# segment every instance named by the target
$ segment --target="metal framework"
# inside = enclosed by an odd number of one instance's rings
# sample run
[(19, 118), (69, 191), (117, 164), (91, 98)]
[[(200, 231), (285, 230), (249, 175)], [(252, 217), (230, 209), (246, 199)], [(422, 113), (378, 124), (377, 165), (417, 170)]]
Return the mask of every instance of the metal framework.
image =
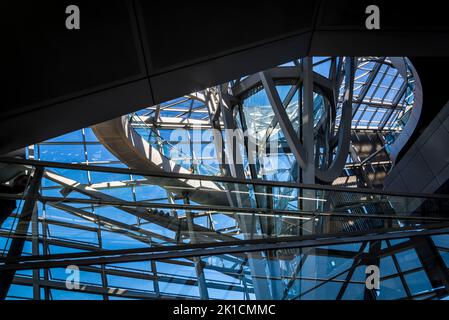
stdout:
[[(257, 153), (253, 154), (246, 149), (244, 158), (256, 157), (254, 163), (245, 164), (239, 176), (255, 179), (332, 183), (349, 186), (382, 188), (382, 180), (391, 167), (391, 162), (402, 146), (396, 139), (404, 128), (411, 113), (415, 111), (415, 118), (419, 118), (420, 106), (415, 105), (414, 95), (421, 95), (420, 85), (415, 83), (417, 75), (413, 73), (413, 66), (404, 58), (366, 57), (351, 59), (332, 57), (305, 58), (219, 86), (140, 111), (131, 116), (130, 125), (152, 145), (157, 144), (164, 155), (196, 174), (222, 175), (234, 168), (221, 168), (223, 161), (232, 150), (226, 150), (226, 132), (220, 137), (225, 143), (205, 155), (201, 151), (204, 140), (196, 139), (195, 132), (212, 130), (241, 129), (246, 133), (244, 144), (248, 148), (248, 139), (257, 138)], [(283, 162), (274, 174), (266, 174), (265, 164), (270, 155), (281, 155)], [(181, 127), (191, 132), (183, 136), (181, 141), (171, 139), (170, 134)], [(265, 151), (272, 138), (278, 139), (279, 146), (262, 157), (259, 153)], [(370, 134), (377, 135), (361, 143), (359, 138)], [(350, 170), (355, 166), (359, 167), (356, 175)], [(214, 131), (210, 136), (214, 135), (213, 140), (218, 140)]]
[[(448, 206), (449, 198), (427, 196), (424, 207), (438, 207), (432, 212), (428, 210), (421, 214), (410, 214), (404, 205), (416, 199), (416, 195), (409, 196), (386, 193), (375, 197), (376, 193), (327, 186), (326, 190), (312, 189), (317, 195), (316, 202), (354, 193), (365, 203), (394, 203), (395, 212), (388, 215), (379, 206), (377, 214), (357, 214), (341, 208), (341, 203), (325, 211), (315, 212), (254, 208), (215, 207), (211, 205), (158, 203), (158, 199), (142, 201), (126, 201), (112, 198), (99, 191), (83, 190), (91, 197), (51, 197), (46, 195), (45, 187), (41, 187), (41, 195), (31, 198), (32, 184), (24, 197), (30, 201), (36, 200), (47, 210), (52, 207), (59, 209), (58, 214), (39, 217), (37, 222), (45, 227), (41, 232), (34, 228), (24, 235), (17, 228), (11, 239), (36, 239), (46, 250), (14, 257), (9, 254), (0, 260), (2, 274), (10, 270), (15, 271), (13, 288), (35, 286), (34, 299), (42, 290), (42, 297), (53, 298), (52, 293), (66, 292), (72, 298), (74, 292), (93, 298), (107, 297), (136, 298), (186, 298), (226, 298), (216, 296), (217, 291), (239, 293), (242, 299), (257, 298), (254, 281), (261, 285), (268, 280), (278, 284), (282, 289), (273, 298), (358, 298), (351, 288), (363, 285), (363, 279), (357, 280), (354, 275), (369, 259), (369, 251), (359, 249), (370, 243), (381, 242), (382, 246), (376, 254), (383, 269), (384, 262), (398, 260), (395, 274), (387, 274), (384, 279), (387, 283), (399, 277), (406, 284), (398, 287), (405, 294), (400, 298), (414, 298), (406, 280), (417, 273), (427, 272), (427, 277), (436, 283), (442, 282), (448, 269), (442, 268), (439, 275), (434, 275), (435, 270), (422, 265), (403, 271), (401, 267), (408, 268), (410, 258), (400, 258), (405, 253), (420, 250), (414, 239), (427, 239), (436, 249), (431, 257), (423, 257), (428, 264), (433, 259), (441, 264), (447, 242), (441, 240), (448, 237), (449, 219), (438, 215)], [(318, 227), (313, 234), (289, 233), (285, 232), (271, 235), (255, 229), (251, 240), (242, 239), (237, 225), (232, 228), (205, 228), (200, 221), (205, 218), (218, 222), (223, 215), (232, 213), (261, 217), (271, 215), (283, 220), (315, 220)], [(98, 283), (83, 282), (79, 290), (67, 291), (63, 280), (54, 275), (59, 270), (70, 265), (78, 265), (82, 275), (97, 274)], [(254, 274), (254, 267), (248, 266), (250, 252), (264, 252), (262, 260), (272, 265), (274, 261), (290, 265), (287, 269), (294, 273), (287, 275), (284, 267), (275, 274), (258, 269), (259, 273)], [(98, 212), (102, 207), (118, 209), (131, 216), (142, 214), (140, 225), (123, 223), (120, 219), (89, 212), (89, 206)], [(124, 276), (131, 285), (134, 279), (145, 280), (154, 285), (143, 291), (123, 286), (116, 288), (106, 280)], [(45, 167), (42, 182), (50, 177), (55, 181), (68, 182), (54, 174), (51, 163), (27, 162), (35, 168)], [(319, 276), (321, 264), (306, 265), (303, 260), (310, 261), (324, 259), (342, 265)], [(195, 294), (184, 296), (181, 291), (174, 293), (164, 292), (167, 283), (200, 289)], [(148, 230), (144, 225), (149, 221), (177, 232), (171, 236)], [(90, 166), (90, 174), (109, 172), (113, 175), (125, 169), (118, 169)], [(319, 288), (327, 288), (342, 285), (337, 296), (321, 296)], [(109, 247), (112, 240), (116, 241), (118, 236), (131, 239), (135, 245), (128, 249), (126, 241), (120, 242), (119, 249)], [(445, 291), (437, 285), (428, 287), (428, 297), (440, 297)], [(83, 172), (84, 166), (60, 164), (56, 167), (70, 170)], [(54, 226), (77, 229), (77, 235), (56, 231)], [(87, 232), (98, 235), (101, 240), (88, 243), (84, 238)], [(347, 229), (351, 225), (365, 221), (364, 229)], [(62, 212), (71, 214), (80, 221), (66, 221)], [(178, 274), (183, 267), (192, 271), (188, 277)], [(300, 288), (311, 281), (317, 291)], [(86, 187), (72, 183), (71, 188), (80, 192)], [(171, 274), (164, 269), (171, 265), (176, 266)], [(38, 182), (39, 170), (35, 170), (34, 185)], [(143, 263), (144, 269), (131, 265), (138, 262)], [(314, 277), (310, 273), (317, 266), (319, 272)], [(195, 231), (196, 242), (191, 242), (192, 230)], [(211, 271), (221, 273), (220, 277), (211, 275)], [(217, 183), (220, 178), (229, 184), (229, 179), (216, 177)], [(271, 184), (259, 180), (259, 186)], [(92, 222), (92, 225), (84, 225), (81, 221)], [(54, 248), (70, 248), (69, 252)], [(343, 270), (352, 270), (353, 277)], [(37, 274), (28, 270), (43, 270)], [(135, 172), (141, 179), (143, 172)], [(349, 279), (340, 279), (340, 273)], [(64, 182), (60, 189), (68, 187)], [(176, 216), (171, 212), (176, 207)], [(366, 224), (367, 219), (375, 224)], [(429, 254), (424, 248), (423, 255)], [(243, 182), (236, 179), (235, 184)]]
[[(31, 146), (27, 150), (27, 160), (0, 159), (2, 163), (28, 171), (31, 177), (23, 194), (0, 193), (0, 201), (16, 200), (17, 208), (1, 225), (0, 289), (3, 298), (12, 299), (244, 299), (439, 299), (448, 296), (449, 218), (444, 214), (449, 207), (449, 196), (395, 193), (360, 188), (381, 186), (372, 173), (387, 172), (391, 163), (389, 151), (414, 108), (415, 76), (406, 59), (370, 57), (358, 58), (308, 57), (290, 63), (155, 106), (145, 108), (130, 115)], [(377, 291), (366, 290), (364, 267), (374, 264), (381, 269), (381, 288)], [(79, 273), (79, 284), (66, 284), (72, 265)], [(279, 157), (278, 167), (269, 166), (274, 155)], [(357, 179), (352, 183), (341, 182), (352, 176)], [(247, 135), (233, 134), (238, 128)], [(256, 140), (256, 150), (250, 149)]]

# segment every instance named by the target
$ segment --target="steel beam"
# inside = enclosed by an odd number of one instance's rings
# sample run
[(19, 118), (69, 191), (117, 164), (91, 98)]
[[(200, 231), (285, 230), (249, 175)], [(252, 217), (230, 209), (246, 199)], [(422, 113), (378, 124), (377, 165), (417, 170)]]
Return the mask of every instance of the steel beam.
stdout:
[(301, 167), (306, 168), (307, 166), (307, 159), (308, 155), (306, 150), (300, 141), (295, 131), (277, 91), (273, 80), (268, 74), (264, 72), (260, 72), (259, 75), (267, 95), (276, 117), (287, 141), (294, 155)]
[(231, 242), (209, 243), (164, 247), (112, 250), (100, 252), (92, 252), (43, 256), (35, 257), (31, 256), (11, 259), (0, 261), (0, 271), (13, 270), (25, 270), (39, 268), (48, 268), (63, 267), (74, 264), (79, 266), (155, 260), (160, 260), (201, 256), (209, 256), (227, 254), (245, 253), (292, 248), (304, 248), (345, 244), (368, 241), (399, 239), (424, 236), (445, 234), (449, 232), (449, 226), (439, 226), (413, 228), (397, 231), (388, 229), (367, 235), (365, 231), (361, 232), (349, 232), (331, 235), (309, 235), (305, 236), (235, 241)]
[[(7, 258), (13, 258), (18, 257), (22, 254), (23, 248), (25, 244), (27, 232), (30, 225), (33, 213), (36, 209), (36, 201), (40, 186), (44, 170), (42, 167), (37, 167), (35, 171), (27, 191), (26, 192), (25, 201), (20, 215), (18, 218), (18, 223), (15, 231), (12, 236), (12, 240), (8, 251)], [(13, 280), (15, 273), (15, 269), (10, 269), (0, 273), (0, 300), (4, 300), (7, 296), (8, 292)], [(8, 265), (7, 261), (5, 265)]]
[(32, 166), (76, 170), (98, 172), (104, 172), (142, 176), (148, 176), (160, 178), (169, 178), (199, 180), (230, 183), (235, 183), (270, 186), (276, 187), (297, 188), (305, 188), (317, 190), (336, 191), (355, 193), (383, 195), (387, 195), (403, 197), (428, 198), (443, 199), (449, 199), (449, 195), (441, 194), (418, 193), (402, 192), (395, 192), (383, 190), (372, 190), (364, 188), (347, 188), (329, 185), (319, 184), (306, 184), (289, 182), (271, 181), (266, 181), (259, 179), (245, 180), (247, 179), (238, 179), (230, 177), (225, 177), (201, 175), (183, 174), (173, 172), (169, 173), (160, 171), (139, 170), (124, 168), (89, 165), (64, 163), (47, 161), (26, 160), (22, 159), (0, 157), (0, 163), (14, 163)]

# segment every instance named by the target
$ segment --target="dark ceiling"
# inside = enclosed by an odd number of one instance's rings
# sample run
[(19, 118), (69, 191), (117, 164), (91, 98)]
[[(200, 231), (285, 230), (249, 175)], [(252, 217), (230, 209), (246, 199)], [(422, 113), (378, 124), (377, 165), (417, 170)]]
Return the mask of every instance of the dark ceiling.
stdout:
[[(449, 56), (449, 20), (447, 16), (449, 4), (429, 0), (426, 7), (419, 3), (392, 1), (272, 1), (268, 2), (228, 1), (224, 2), (194, 1), (189, 2), (112, 0), (104, 1), (59, 1), (4, 1), (0, 4), (3, 54), (1, 65), (2, 75), (6, 82), (3, 86), (0, 113), (0, 154), (4, 153), (109, 119), (213, 85), (265, 69), (306, 55), (401, 56), (417, 57), (413, 62), (424, 80), (424, 98), (426, 102), (426, 89), (434, 85), (428, 81), (435, 81), (435, 69), (427, 69), (431, 56), (441, 56), (429, 64), (435, 67), (447, 64), (445, 56)], [(381, 10), (381, 30), (365, 30), (365, 8), (371, 4), (377, 4)], [(65, 8), (70, 4), (78, 5), (81, 12), (81, 30), (67, 30), (65, 26)], [(437, 109), (448, 94), (429, 89), (433, 94), (432, 108)], [(444, 83), (438, 83), (443, 90)]]

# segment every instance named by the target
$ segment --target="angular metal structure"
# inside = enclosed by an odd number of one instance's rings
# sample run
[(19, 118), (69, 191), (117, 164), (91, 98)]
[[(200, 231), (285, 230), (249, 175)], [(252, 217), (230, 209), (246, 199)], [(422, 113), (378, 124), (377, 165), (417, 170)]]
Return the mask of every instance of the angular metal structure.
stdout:
[[(405, 143), (402, 136), (412, 136), (421, 112), (422, 90), (418, 75), (408, 58), (384, 57), (306, 57), (155, 105), (143, 105), (139, 111), (27, 147), (27, 159), (1, 158), (0, 163), (21, 169), (31, 176), (23, 193), (0, 192), (0, 201), (16, 200), (17, 208), (3, 221), (0, 237), (3, 252), (0, 263), (2, 297), (9, 299), (240, 299), (244, 300), (261, 299), (440, 299), (449, 296), (448, 266), (449, 238), (449, 196), (390, 192), (381, 190), (384, 180)], [(366, 267), (375, 265), (381, 270), (380, 290), (366, 288)], [(4, 181), (4, 187), (13, 186), (13, 181)]]

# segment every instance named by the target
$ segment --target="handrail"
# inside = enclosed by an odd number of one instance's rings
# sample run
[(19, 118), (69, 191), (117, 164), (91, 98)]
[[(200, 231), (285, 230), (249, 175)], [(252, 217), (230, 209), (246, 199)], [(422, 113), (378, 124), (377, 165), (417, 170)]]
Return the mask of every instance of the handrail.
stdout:
[(358, 188), (348, 188), (329, 185), (311, 184), (262, 180), (260, 179), (240, 179), (231, 177), (213, 176), (190, 174), (185, 174), (170, 172), (142, 170), (138, 170), (126, 168), (119, 168), (90, 165), (45, 161), (0, 157), (0, 163), (9, 163), (18, 164), (26, 166), (47, 167), (64, 169), (121, 174), (127, 174), (141, 176), (148, 176), (162, 178), (172, 178), (192, 180), (220, 182), (227, 183), (246, 184), (275, 187), (298, 188), (325, 191), (332, 191), (354, 193), (379, 195), (405, 197), (422, 198), (449, 199), (449, 195), (441, 194), (414, 193), (402, 192), (395, 192), (383, 190), (379, 190)]
[[(295, 217), (299, 215), (312, 218), (323, 217), (343, 217), (352, 218), (375, 219), (386, 219), (418, 221), (449, 221), (449, 216), (448, 218), (432, 216), (410, 216), (386, 214), (363, 214), (351, 213), (340, 211), (325, 211), (321, 210), (317, 211), (295, 210), (275, 209), (262, 208), (224, 206), (216, 205), (202, 205), (153, 203), (144, 201), (135, 202), (129, 201), (119, 201), (95, 199), (70, 198), (41, 196), (37, 196), (29, 199), (37, 200), (43, 203), (66, 203), (87, 204), (103, 206), (128, 207), (175, 210), (181, 210), (204, 211), (210, 213), (217, 212), (240, 213), (271, 215), (278, 215), (288, 217)], [(19, 199), (21, 196), (0, 193), (0, 199)]]

